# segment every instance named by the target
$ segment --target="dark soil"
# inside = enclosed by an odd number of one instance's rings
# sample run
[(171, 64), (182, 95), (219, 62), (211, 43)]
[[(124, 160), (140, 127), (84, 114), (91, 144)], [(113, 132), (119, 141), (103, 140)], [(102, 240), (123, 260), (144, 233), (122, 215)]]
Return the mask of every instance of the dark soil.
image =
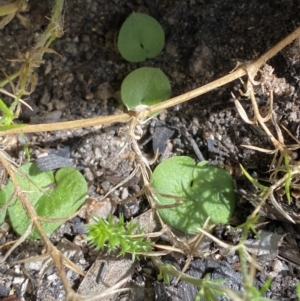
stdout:
[[(45, 54), (45, 63), (38, 71), (38, 85), (28, 99), (28, 103), (34, 108), (34, 113), (24, 108), (19, 119), (32, 124), (63, 121), (118, 114), (125, 110), (120, 101), (119, 93), (121, 82), (129, 72), (141, 66), (153, 66), (161, 68), (170, 79), (174, 97), (230, 73), (238, 63), (250, 61), (269, 49), (299, 26), (300, 1), (294, 0), (277, 0), (253, 1), (215, 0), (159, 1), (137, 0), (91, 1), (67, 0), (64, 18), (64, 36), (54, 42), (51, 47), (60, 55)], [(153, 157), (153, 145), (159, 144), (161, 149), (159, 160), (176, 155), (187, 155), (199, 160), (199, 151), (205, 159), (230, 169), (235, 180), (239, 199), (232, 226), (243, 223), (253, 209), (248, 199), (255, 191), (240, 171), (240, 163), (251, 174), (258, 178), (266, 178), (273, 157), (241, 146), (247, 144), (269, 149), (273, 147), (268, 137), (258, 126), (246, 124), (239, 115), (232, 100), (231, 91), (241, 101), (250, 117), (253, 113), (250, 101), (240, 96), (238, 89), (242, 88), (241, 81), (236, 81), (188, 102), (167, 110), (143, 125), (143, 135), (140, 146), (146, 156)], [(133, 169), (132, 150), (128, 147), (120, 154), (127, 141), (125, 124), (112, 124), (103, 127), (27, 135), (31, 143), (30, 150), (34, 159), (47, 150), (69, 146), (72, 163), (83, 173), (89, 184), (89, 197), (99, 201), (110, 189), (128, 176)], [(296, 286), (300, 278), (299, 227), (287, 222), (279, 215), (265, 209), (262, 230), (281, 235), (283, 247), (277, 248), (272, 256), (258, 256), (257, 261), (274, 279), (266, 297), (276, 300), (297, 300)], [(166, 33), (166, 46), (158, 57), (139, 64), (128, 63), (119, 54), (116, 45), (116, 39), (121, 25), (132, 11), (148, 13), (159, 21)], [(51, 267), (41, 274), (42, 266), (33, 264), (12, 266), (5, 264), (0, 267), (0, 298), (8, 295), (9, 291), (24, 300), (64, 300), (65, 295), (55, 269)], [(16, 18), (0, 32), (0, 51), (1, 67), (8, 75), (17, 70), (20, 64), (7, 60), (19, 58), (34, 44), (37, 36), (47, 25), (52, 1), (29, 1), (29, 12), (22, 14), (31, 21), (32, 31), (25, 29)], [(299, 83), (300, 65), (297, 43), (289, 46), (268, 62), (274, 69), (277, 76), (284, 79), (292, 88), (274, 98), (274, 111), (279, 122), (284, 124), (298, 140), (300, 133), (300, 116)], [(140, 266), (148, 269), (149, 274), (145, 276), (145, 269), (132, 269), (135, 294), (119, 296), (108, 300), (193, 300), (197, 290), (183, 282), (168, 289), (162, 282), (156, 281), (155, 271), (148, 261), (141, 261)], [(220, 256), (212, 255), (209, 260), (198, 258), (193, 261), (188, 273), (201, 278), (209, 271), (214, 279), (227, 278), (227, 286), (238, 290), (242, 289), (242, 277), (236, 254), (217, 252)], [(71, 220), (52, 235), (53, 244), (60, 244), (66, 250), (67, 241), (73, 242), (71, 258), (87, 272), (94, 262), (96, 255), (84, 243), (82, 247), (74, 247), (84, 232), (85, 215)], [(140, 190), (139, 179), (132, 178), (131, 182), (116, 190), (107, 202), (108, 212), (122, 212), (129, 218), (146, 210), (147, 206), (145, 199), (122, 207), (116, 205)], [(14, 252), (7, 262), (41, 254), (41, 243), (25, 243)], [(237, 244), (239, 235), (222, 226), (214, 235), (231, 244)], [(300, 212), (299, 200), (294, 193), (291, 206), (284, 207), (297, 216)], [(68, 276), (76, 291), (83, 279), (69, 271)], [(266, 105), (268, 98), (259, 87), (256, 92), (260, 107)], [(21, 145), (11, 154), (19, 164), (24, 158)], [(254, 283), (259, 288), (267, 277), (258, 271)], [(184, 259), (170, 256), (169, 260), (182, 269)], [(3, 244), (15, 236), (9, 231), (0, 239)], [(209, 248), (211, 252), (216, 251), (218, 247), (212, 243)], [(294, 152), (295, 161), (300, 155), (299, 149)], [(166, 136), (159, 133), (158, 126), (164, 129)], [(287, 144), (296, 144), (287, 135)], [(293, 255), (286, 255), (288, 249)], [(248, 198), (240, 197), (244, 193)]]

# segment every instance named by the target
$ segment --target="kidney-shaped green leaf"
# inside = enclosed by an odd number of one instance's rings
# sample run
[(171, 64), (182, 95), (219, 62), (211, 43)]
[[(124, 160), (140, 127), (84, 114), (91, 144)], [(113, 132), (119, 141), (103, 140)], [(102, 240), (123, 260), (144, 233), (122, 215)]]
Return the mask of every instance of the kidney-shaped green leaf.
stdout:
[(137, 13), (133, 12), (125, 21), (122, 26), (119, 33), (118, 40), (118, 48), (121, 54), (124, 58), (130, 62), (139, 62), (143, 61), (147, 58), (152, 58), (159, 54), (163, 48), (165, 41), (165, 37), (164, 32), (160, 24), (152, 17), (148, 15), (141, 13)]
[[(55, 175), (56, 187), (47, 193), (44, 194), (38, 201), (36, 205), (36, 211), (38, 215), (42, 217), (53, 218), (57, 218), (68, 217), (74, 214), (84, 202), (86, 198), (87, 190), (87, 184), (84, 178), (80, 172), (74, 168), (70, 167), (59, 169)], [(48, 223), (50, 222), (42, 222), (42, 225), (46, 233), (51, 233), (60, 226), (63, 222)], [(30, 237), (34, 238), (38, 238), (39, 236), (38, 232), (35, 229)]]
[[(54, 218), (67, 217), (75, 213), (78, 208), (84, 203), (87, 190), (87, 184), (80, 172), (73, 168), (63, 168), (58, 171), (54, 177), (53, 172), (43, 172), (39, 170), (35, 163), (29, 163), (19, 167), (20, 174), (16, 172), (16, 177), (22, 189), (26, 194), (33, 205), (38, 215), (47, 218)], [(14, 198), (8, 207), (8, 212), (11, 224), (15, 232), (21, 235), (25, 232), (29, 225), (29, 219), (20, 201)], [(0, 204), (4, 204), (11, 196), (14, 190), (11, 180), (0, 194)], [(46, 234), (50, 234), (63, 223), (61, 222), (51, 223), (49, 222), (41, 222)], [(31, 233), (30, 238), (39, 238), (39, 233), (35, 230)]]
[[(53, 172), (49, 171), (47, 172), (43, 172), (39, 170), (35, 163), (27, 163), (18, 168), (18, 170), (15, 174), (16, 179), (20, 185), (22, 189), (26, 194), (31, 201), (34, 207), (41, 196), (49, 189), (48, 186), (54, 183), (54, 177)], [(14, 187), (11, 181), (9, 181), (5, 188), (1, 191), (0, 196), (0, 204), (3, 205), (9, 200), (8, 212), (10, 216), (11, 225), (16, 232), (22, 235), (25, 231), (29, 224), (29, 220), (23, 206), (19, 200), (14, 197), (11, 201), (10, 199), (14, 191)]]
[(121, 88), (121, 94), (122, 100), (129, 110), (134, 110), (141, 105), (146, 106), (150, 106), (154, 104), (158, 103), (169, 98), (171, 94), (171, 86), (167, 76), (163, 73), (161, 69), (157, 68), (147, 67), (143, 67), (133, 71), (126, 77), (122, 83)]
[[(153, 172), (152, 185), (157, 192), (155, 199), (156, 204), (169, 207), (157, 209), (164, 222), (173, 227), (185, 233), (196, 233), (203, 225), (206, 219), (210, 216), (210, 223), (227, 223), (232, 215), (236, 204), (233, 181), (230, 175), (224, 170), (215, 166), (208, 165), (207, 162), (200, 162), (197, 166), (192, 158), (183, 156), (168, 159), (159, 164)], [(163, 196), (161, 194), (175, 195), (180, 199)], [(174, 203), (175, 206), (169, 205)]]

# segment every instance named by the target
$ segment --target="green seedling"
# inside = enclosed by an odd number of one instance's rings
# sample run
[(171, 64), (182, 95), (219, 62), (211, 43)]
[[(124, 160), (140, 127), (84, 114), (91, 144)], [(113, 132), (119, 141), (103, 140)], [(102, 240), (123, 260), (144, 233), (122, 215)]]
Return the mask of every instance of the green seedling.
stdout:
[(196, 296), (195, 301), (198, 301), (203, 300), (202, 297), (205, 300), (218, 301), (222, 296), (226, 297), (226, 293), (222, 290), (222, 287), (218, 288), (218, 286), (220, 286), (227, 280), (225, 279), (220, 279), (210, 280), (211, 276), (210, 274), (206, 274), (203, 279), (203, 284), (200, 289)]
[(9, 129), (16, 128), (24, 126), (24, 124), (14, 124), (13, 120), (18, 117), (17, 116), (14, 112), (15, 108), (18, 101), (14, 101), (10, 107), (7, 106), (4, 101), (0, 98), (0, 111), (2, 114), (2, 116), (0, 118), (0, 131), (8, 130)]
[(14, 112), (15, 111), (18, 100), (16, 100), (8, 107), (2, 99), (0, 97), (0, 111), (2, 114), (2, 116), (0, 118), (0, 130), (4, 130), (7, 129), (12, 128), (15, 126), (23, 126), (21, 125), (17, 125), (13, 124), (13, 120), (18, 117), (17, 116)]
[(159, 23), (152, 17), (146, 14), (138, 13), (133, 12), (126, 20), (123, 24), (120, 30), (118, 38), (118, 48), (123, 58), (130, 62), (142, 62), (148, 58), (152, 58), (158, 55), (162, 50), (164, 46), (165, 41), (165, 37), (163, 29)]
[[(243, 173), (247, 178), (257, 189), (256, 197), (249, 200), (256, 205), (253, 215), (260, 211), (259, 210), (263, 208), (267, 199), (271, 201), (272, 206), (276, 209), (277, 213), (275, 213), (276, 215), (280, 214), (288, 220), (294, 223), (293, 219), (282, 207), (278, 202), (274, 196), (274, 191), (280, 187), (282, 187), (284, 184), (286, 191), (288, 187), (288, 194), (290, 185), (291, 177), (293, 175), (293, 171), (289, 168), (283, 169), (287, 173), (283, 177), (274, 184), (268, 187), (261, 184), (255, 179), (241, 166)], [(295, 170), (295, 174), (299, 173)]]
[(121, 87), (121, 94), (122, 100), (124, 104), (130, 110), (139, 110), (139, 106), (141, 108), (155, 104), (160, 102), (169, 98), (171, 94), (171, 86), (169, 81), (165, 74), (158, 68), (147, 67), (143, 67), (135, 70), (128, 75), (124, 80)]
[(158, 212), (164, 222), (173, 227), (185, 233), (196, 233), (204, 224), (207, 218), (210, 217), (210, 223), (227, 223), (232, 215), (236, 204), (233, 181), (229, 173), (222, 169), (215, 166), (208, 165), (208, 162), (204, 161), (196, 164), (192, 158), (184, 156), (179, 156), (168, 159), (159, 164), (156, 168), (153, 173), (151, 184), (157, 192), (154, 199), (158, 207)]
[[(20, 167), (16, 173), (16, 178), (20, 185), (23, 191), (25, 191), (36, 211), (38, 216), (49, 219), (54, 218), (66, 218), (74, 214), (84, 202), (87, 194), (87, 184), (80, 172), (73, 168), (69, 167), (60, 169), (55, 174), (51, 171), (43, 172), (39, 170), (35, 163), (29, 163)], [(0, 193), (0, 205), (2, 209), (0, 216), (0, 223), (3, 222), (7, 212), (11, 223), (15, 232), (20, 235), (24, 234), (29, 225), (30, 221), (21, 203), (16, 197), (14, 193), (15, 189), (10, 181)], [(62, 221), (51, 222), (41, 221), (45, 233), (50, 234), (62, 224)], [(40, 238), (38, 232), (34, 229), (29, 237), (32, 239)]]
[(10, 125), (15, 117), (12, 110), (9, 108), (7, 106), (1, 98), (0, 101), (0, 110), (4, 116), (0, 117), (0, 125)]
[(100, 218), (94, 217), (95, 224), (88, 224), (88, 234), (87, 239), (90, 243), (96, 250), (100, 250), (105, 247), (107, 248), (109, 252), (113, 251), (116, 247), (120, 247), (120, 251), (119, 255), (123, 255), (126, 253), (131, 253), (133, 257), (134, 257), (140, 253), (143, 253), (152, 251), (151, 243), (150, 239), (144, 239), (142, 230), (137, 234), (139, 235), (134, 235), (136, 231), (138, 224), (131, 221), (126, 225), (124, 221), (124, 217), (120, 215), (119, 221), (116, 223), (111, 214), (106, 221)]
[(158, 280), (162, 279), (170, 286), (170, 280), (171, 276), (174, 277), (179, 278), (183, 281), (185, 281), (201, 288), (195, 297), (195, 301), (206, 300), (220, 300), (220, 296), (227, 296), (226, 291), (230, 290), (223, 285), (226, 279), (220, 279), (210, 280), (210, 274), (206, 274), (206, 276), (202, 279), (196, 278), (177, 270), (173, 265), (163, 263), (159, 257), (152, 257), (152, 261), (157, 269), (159, 270)]

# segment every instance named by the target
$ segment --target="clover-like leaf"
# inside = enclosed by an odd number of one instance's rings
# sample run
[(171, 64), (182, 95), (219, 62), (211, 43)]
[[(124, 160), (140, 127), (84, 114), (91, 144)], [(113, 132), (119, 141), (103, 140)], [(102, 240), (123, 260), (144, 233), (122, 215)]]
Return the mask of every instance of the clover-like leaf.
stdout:
[[(232, 215), (236, 204), (233, 181), (230, 175), (224, 170), (218, 167), (209, 165), (206, 161), (200, 162), (197, 166), (192, 158), (184, 156), (179, 156), (168, 159), (159, 164), (154, 171), (151, 184), (157, 192), (154, 199), (157, 204), (168, 207), (158, 209), (159, 214), (165, 223), (185, 233), (196, 233), (203, 225), (206, 219), (210, 216), (210, 223), (227, 223)], [(176, 198), (162, 196), (161, 194), (178, 196)]]
[(119, 33), (118, 40), (118, 48), (121, 54), (127, 61), (132, 62), (139, 62), (143, 61), (147, 58), (152, 58), (159, 54), (163, 48), (165, 41), (165, 37), (164, 32), (160, 24), (152, 17), (148, 15), (141, 13), (137, 13), (133, 12), (125, 21), (122, 26)]
[[(53, 172), (43, 172), (38, 169), (35, 163), (28, 163), (19, 168), (20, 173), (16, 173), (16, 177), (22, 189), (26, 194), (33, 205), (38, 215), (47, 218), (58, 218), (67, 217), (75, 213), (78, 208), (82, 205), (85, 200), (87, 189), (87, 184), (80, 172), (73, 168), (68, 167), (60, 169), (54, 176)], [(15, 232), (21, 235), (25, 232), (29, 224), (29, 218), (20, 201), (14, 197), (8, 207), (8, 212), (11, 224)], [(14, 189), (11, 180), (0, 193), (0, 205), (4, 205), (8, 199), (12, 196)], [(50, 234), (63, 223), (61, 222), (41, 222), (46, 233)], [(30, 235), (31, 239), (39, 238), (39, 234), (35, 228)]]
[(121, 94), (122, 100), (129, 110), (135, 110), (139, 106), (150, 106), (154, 104), (158, 103), (169, 98), (171, 94), (171, 86), (167, 76), (163, 73), (161, 69), (157, 68), (147, 67), (143, 67), (133, 71), (126, 77), (122, 83), (121, 90)]

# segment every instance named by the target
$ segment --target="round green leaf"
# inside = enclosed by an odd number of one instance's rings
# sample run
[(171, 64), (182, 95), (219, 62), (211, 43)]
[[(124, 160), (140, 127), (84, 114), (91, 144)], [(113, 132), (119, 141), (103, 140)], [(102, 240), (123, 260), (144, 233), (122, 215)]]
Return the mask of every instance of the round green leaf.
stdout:
[[(26, 194), (33, 205), (38, 215), (42, 217), (51, 218), (56, 218), (67, 217), (75, 213), (85, 200), (87, 189), (86, 181), (79, 171), (73, 168), (63, 168), (58, 171), (54, 177), (53, 172), (43, 172), (39, 170), (35, 163), (29, 163), (18, 168), (23, 173), (15, 175), (22, 189)], [(11, 224), (15, 232), (21, 235), (25, 232), (29, 225), (29, 219), (20, 201), (14, 198), (8, 207), (8, 212)], [(10, 197), (14, 190), (11, 180), (0, 194), (0, 204), (4, 204)], [(46, 234), (50, 234), (63, 223), (61, 222), (52, 223), (48, 222), (41, 222)], [(31, 239), (39, 238), (39, 235), (35, 228), (30, 235)]]
[[(18, 172), (15, 173), (16, 178), (22, 189), (26, 194), (34, 207), (37, 203), (40, 197), (49, 191), (49, 187), (54, 183), (54, 176), (52, 171), (44, 172), (40, 171), (35, 163), (28, 163), (18, 168)], [(19, 234), (22, 235), (26, 230), (29, 225), (29, 219), (25, 211), (23, 206), (20, 201), (15, 197), (10, 203), (8, 207), (8, 212), (12, 228)], [(9, 181), (0, 197), (0, 202), (5, 203), (11, 196), (14, 190), (13, 183)]]
[[(84, 202), (86, 198), (87, 190), (87, 184), (84, 178), (80, 172), (74, 168), (70, 167), (59, 169), (55, 175), (56, 187), (47, 193), (44, 194), (38, 201), (36, 205), (36, 211), (38, 215), (42, 217), (53, 218), (59, 218), (68, 217), (74, 214)], [(43, 228), (47, 234), (50, 234), (62, 224), (62, 222), (48, 223), (50, 222), (41, 222)], [(34, 230), (30, 237), (33, 238), (38, 238), (39, 236), (38, 232)]]
[(158, 68), (147, 67), (143, 67), (133, 71), (126, 77), (122, 83), (121, 90), (121, 94), (122, 100), (129, 110), (135, 110), (139, 106), (150, 106), (154, 104), (158, 103), (169, 98), (171, 94), (171, 86), (169, 81), (166, 75)]
[(159, 54), (163, 48), (165, 41), (165, 37), (164, 32), (160, 24), (152, 17), (146, 14), (138, 13), (133, 12), (125, 21), (122, 26), (119, 33), (118, 40), (118, 48), (123, 58), (130, 62), (139, 62), (143, 61), (147, 58), (152, 58)]
[[(165, 223), (185, 233), (196, 233), (203, 225), (209, 215), (210, 217), (210, 223), (220, 223), (224, 224), (228, 222), (234, 211), (236, 202), (234, 190), (234, 184), (230, 175), (224, 170), (215, 166), (208, 165), (206, 161), (195, 164), (194, 160), (188, 157), (182, 156), (168, 159), (159, 164), (153, 173), (152, 181), (152, 185), (158, 193), (156, 195), (155, 201), (157, 205), (170, 205), (166, 208), (158, 209), (159, 214)], [(174, 195), (182, 199), (167, 197), (163, 197), (161, 194)], [(170, 204), (176, 204), (172, 206)]]

